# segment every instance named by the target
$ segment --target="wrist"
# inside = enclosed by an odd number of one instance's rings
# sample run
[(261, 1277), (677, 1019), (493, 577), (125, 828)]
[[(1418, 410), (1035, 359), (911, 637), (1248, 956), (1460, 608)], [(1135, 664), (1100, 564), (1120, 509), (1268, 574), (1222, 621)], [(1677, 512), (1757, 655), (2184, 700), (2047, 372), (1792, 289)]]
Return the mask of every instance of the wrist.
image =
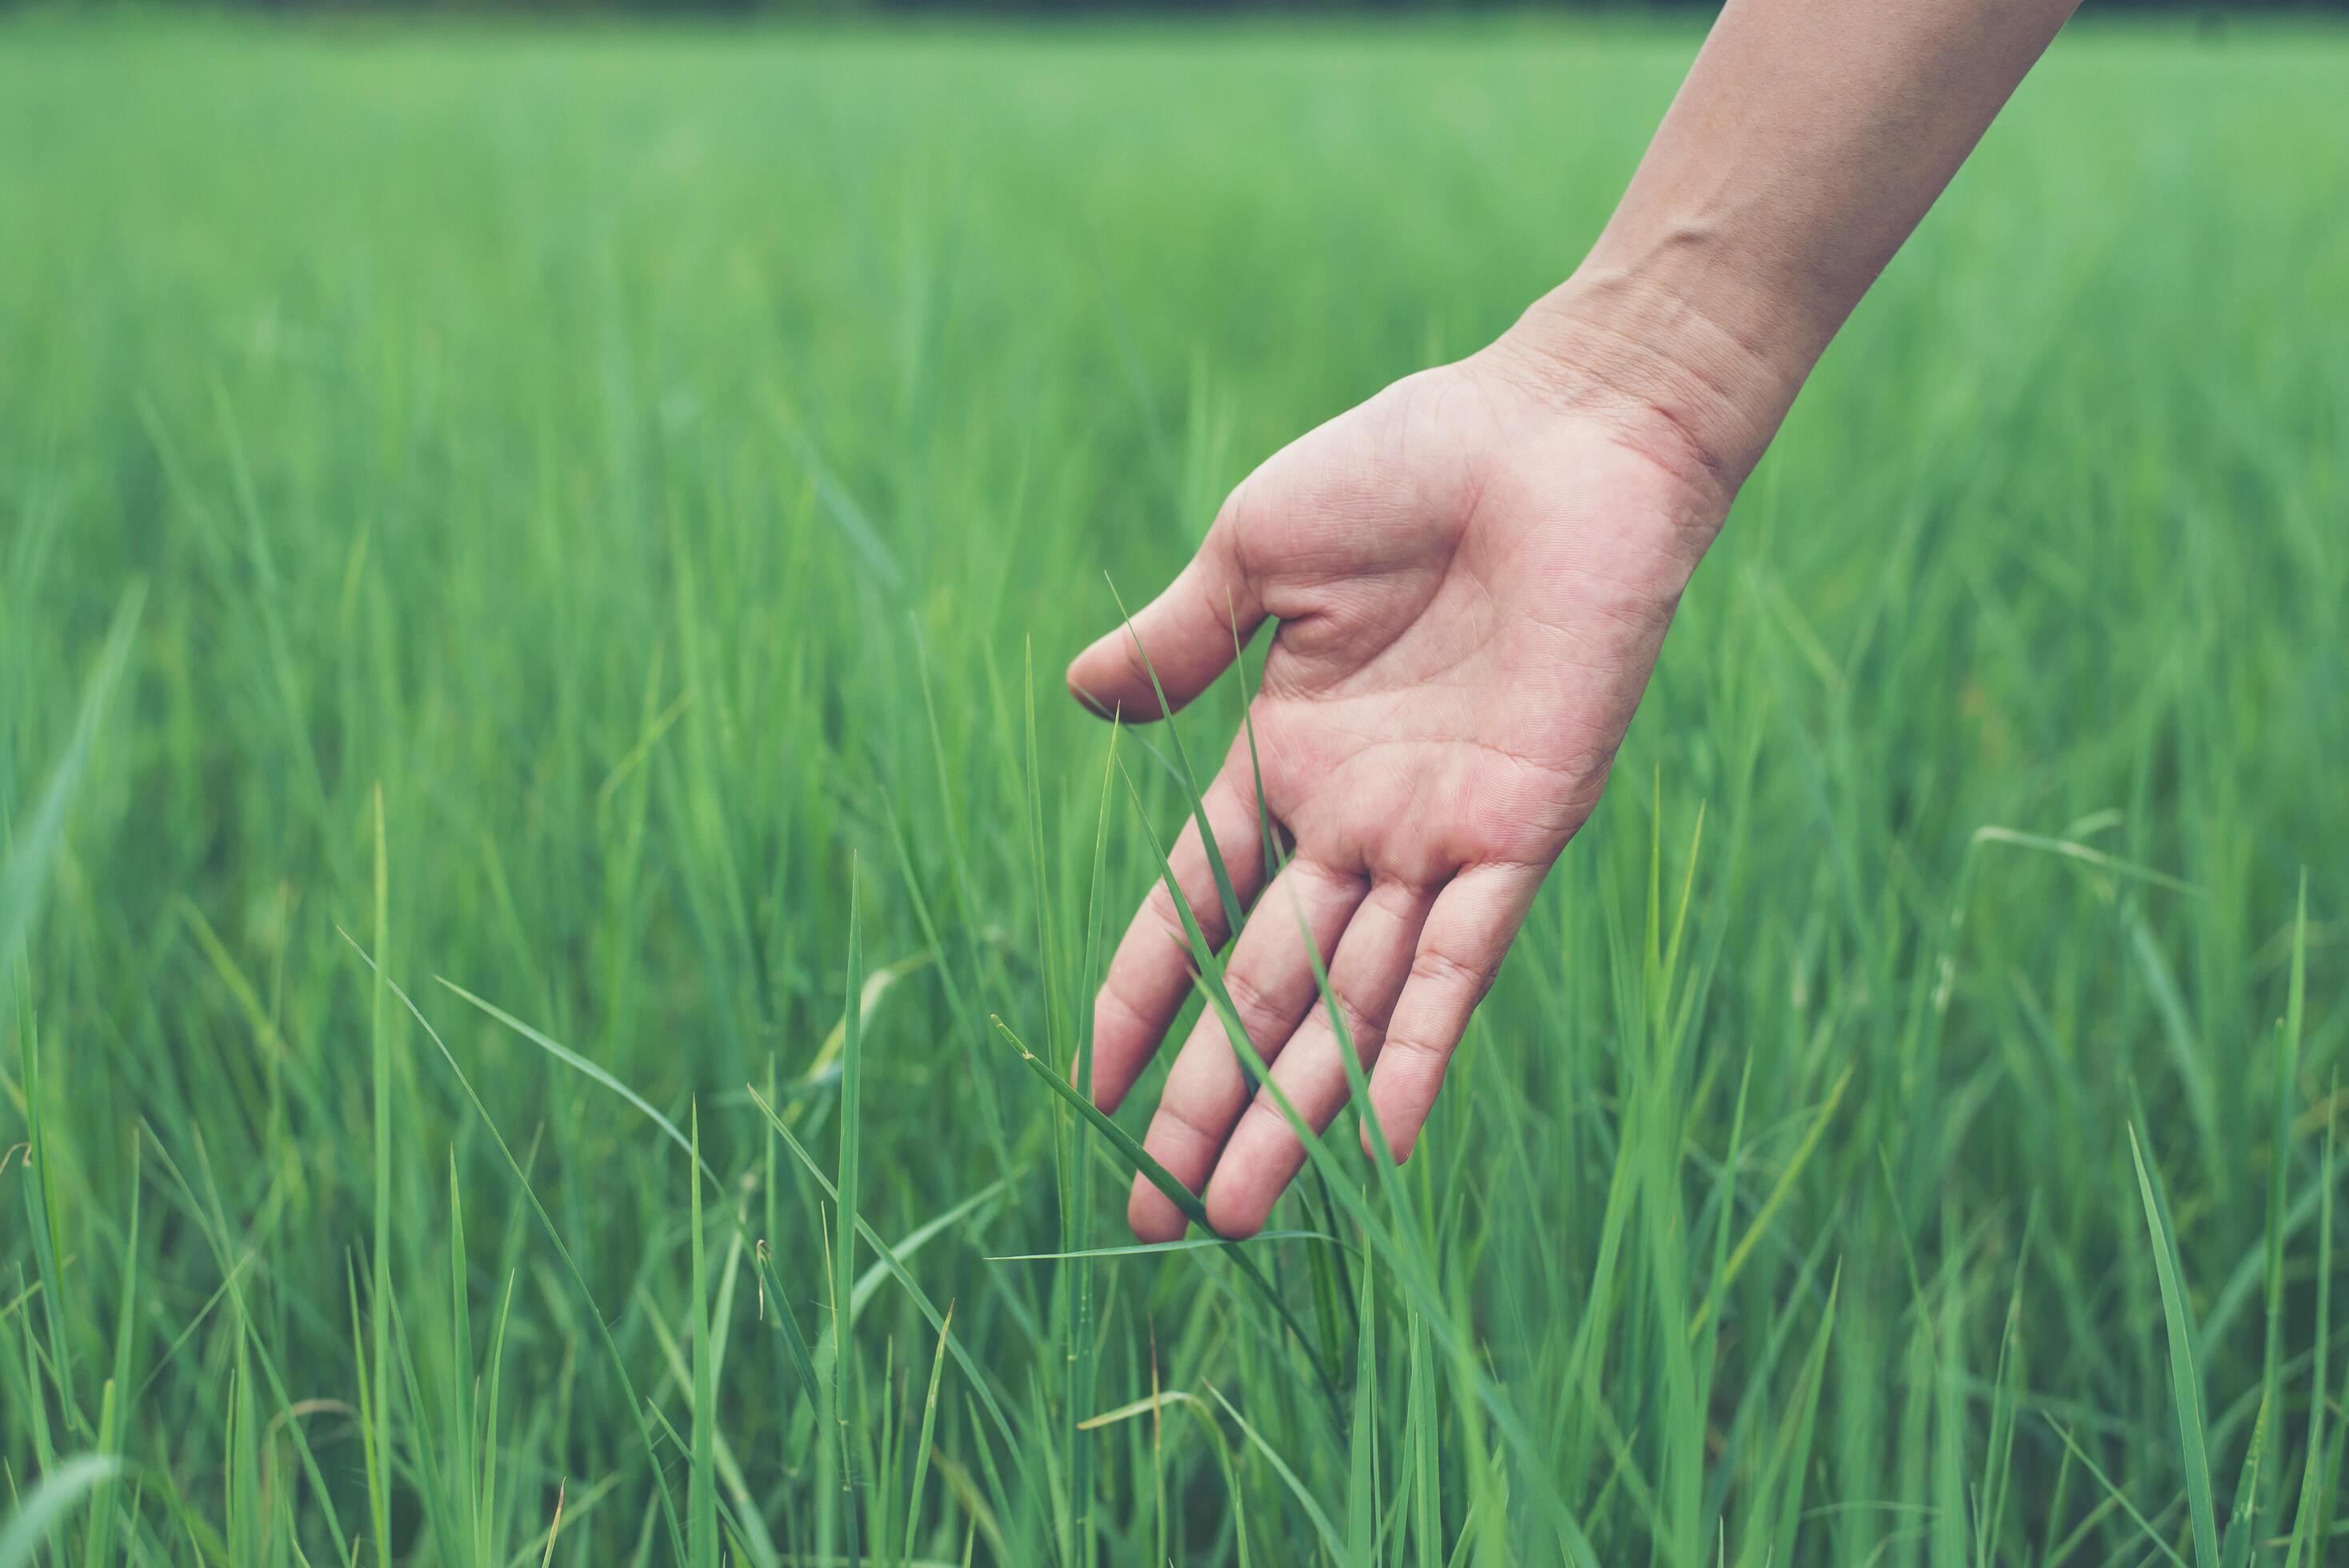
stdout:
[(1692, 266), (1619, 265), (1595, 252), (1571, 279), (1540, 299), (1487, 351), (1500, 366), (1555, 407), (1617, 423), (1628, 440), (1690, 481), (1714, 490), (1724, 510), (1772, 438), (1819, 351), (1801, 329), (1775, 330), (1767, 302), (1738, 298), (1732, 282)]

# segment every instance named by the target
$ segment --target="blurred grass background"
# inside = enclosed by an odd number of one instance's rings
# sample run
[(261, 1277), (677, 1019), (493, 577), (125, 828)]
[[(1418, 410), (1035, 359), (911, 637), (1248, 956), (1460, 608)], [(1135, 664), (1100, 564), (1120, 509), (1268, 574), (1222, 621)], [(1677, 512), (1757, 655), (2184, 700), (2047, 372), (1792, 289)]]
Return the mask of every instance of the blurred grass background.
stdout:
[[(2072, 28), (1831, 352), (1696, 582), (1602, 811), (1564, 860), (1467, 1046), (1401, 1205), (1368, 1199), (1405, 1266), (1319, 1184), (1275, 1218), (1348, 1243), (1255, 1243), (1301, 1338), (1216, 1253), (990, 1264), (1119, 1241), (1123, 1174), (986, 1027), (994, 1012), (1035, 1043), (1078, 1015), (1106, 735), (1064, 701), (1060, 662), (1182, 561), (1224, 491), (1276, 445), (1414, 367), (1479, 346), (1575, 263), (1609, 209), (1700, 36), (1646, 20), (848, 28), (243, 22), (21, 16), (0, 50), (0, 1460), (13, 1502), (57, 1505), (56, 1563), (811, 1561), (1889, 1563), (2202, 1562), (2201, 1525), (2257, 1561), (2329, 1561), (2341, 1474), (2331, 1134), (2344, 1037), (2349, 398), (2349, 36), (2310, 24)], [(750, 1099), (753, 1084), (831, 1175), (845, 1065), (860, 1076), (861, 1213), (951, 1326), (960, 1360), (885, 1264), (836, 1359), (838, 1207)], [(713, 1183), (639, 1109), (432, 982), (440, 975), (569, 1046), (698, 1139)], [(1120, 791), (1108, 810), (1102, 919), (1146, 889), (1150, 851)], [(522, 1162), (575, 1278), (446, 1060), (336, 928), (413, 995)], [(1209, 746), (1238, 714), (1226, 688), (1185, 722)], [(1180, 804), (1127, 742), (1163, 830)]]

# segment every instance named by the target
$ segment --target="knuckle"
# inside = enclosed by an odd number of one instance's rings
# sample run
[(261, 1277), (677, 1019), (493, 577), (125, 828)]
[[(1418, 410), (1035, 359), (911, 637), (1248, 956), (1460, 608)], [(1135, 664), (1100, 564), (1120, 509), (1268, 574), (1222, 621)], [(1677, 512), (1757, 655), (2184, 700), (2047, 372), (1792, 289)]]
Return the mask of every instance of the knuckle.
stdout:
[(1236, 1142), (1244, 1135), (1253, 1140), (1257, 1137), (1285, 1138), (1293, 1137), (1293, 1133), (1268, 1094), (1260, 1091), (1249, 1104), (1234, 1136)]
[(1383, 1026), (1383, 1021), (1375, 1017), (1360, 1006), (1347, 992), (1333, 984), (1327, 993), (1316, 995), (1308, 1022), (1319, 1026), (1335, 1025), (1343, 1029), (1343, 1037), (1351, 1042), (1357, 1053), (1362, 1052)]
[(1096, 997), (1095, 1022), (1097, 1035), (1106, 1026), (1120, 1023), (1137, 1027), (1143, 1026), (1147, 1021), (1140, 1007), (1126, 994), (1125, 988), (1130, 983), (1122, 970), (1113, 966)]
[(1253, 1035), (1258, 1026), (1269, 1016), (1271, 1011), (1269, 999), (1261, 986), (1245, 973), (1235, 969), (1226, 971), (1224, 976), (1225, 990), (1240, 1022)]
[(1188, 959), (1189, 954), (1189, 936), (1182, 913), (1164, 878), (1154, 883), (1143, 903), (1143, 912), (1154, 921), (1161, 933)]
[(1383, 1045), (1382, 1058), (1407, 1062), (1415, 1058), (1441, 1063), (1446, 1056), (1448, 1048), (1439, 1037), (1414, 1030), (1399, 1030), (1389, 1037)]
[(1259, 511), (1252, 499), (1260, 488), (1257, 481), (1260, 469), (1243, 480), (1229, 491), (1218, 510), (1210, 530), (1210, 534), (1220, 538), (1235, 566), (1245, 576), (1247, 570), (1246, 539)]
[[(1148, 1144), (1162, 1144), (1161, 1133), (1171, 1132), (1212, 1144), (1220, 1140), (1220, 1130), (1209, 1127), (1184, 1099), (1175, 1097), (1162, 1100)], [(1156, 1156), (1158, 1150), (1154, 1148), (1150, 1150)]]
[(1288, 868), (1292, 875), (1319, 884), (1322, 890), (1333, 897), (1359, 893), (1362, 891), (1364, 879), (1359, 874), (1329, 865), (1322, 861), (1300, 857), (1290, 861)]
[(1466, 991), (1480, 1000), (1491, 983), (1491, 971), (1487, 965), (1465, 961), (1438, 947), (1426, 946), (1414, 956), (1411, 975), (1413, 981)]
[(1131, 1026), (1154, 1036), (1163, 1024), (1153, 1026), (1153, 1014), (1147, 996), (1136, 996), (1133, 989), (1140, 977), (1140, 965), (1112, 964), (1096, 999), (1096, 1024), (1113, 1009)]

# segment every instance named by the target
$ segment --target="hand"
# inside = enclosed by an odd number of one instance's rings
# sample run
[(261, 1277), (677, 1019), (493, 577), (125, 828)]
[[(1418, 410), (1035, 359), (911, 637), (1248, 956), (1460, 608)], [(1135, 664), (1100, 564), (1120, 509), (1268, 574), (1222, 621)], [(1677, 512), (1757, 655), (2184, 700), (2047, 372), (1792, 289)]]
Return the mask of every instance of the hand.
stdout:
[[(1137, 638), (1175, 707), (1206, 689), (1266, 615), (1278, 620), (1251, 711), (1266, 804), (1295, 853), (1266, 889), (1256, 781), (1244, 731), (1203, 795), (1206, 816), (1238, 898), (1256, 906), (1225, 960), (1234, 1009), (1289, 1100), (1319, 1130), (1349, 1098), (1348, 1075), (1303, 940), (1315, 943), (1369, 1078), (1371, 1105), (1397, 1161), (1408, 1156), (1434, 1100), (1447, 1063), (1549, 867), (1594, 808), (1685, 583), (1722, 521), (1735, 480), (1706, 462), (1675, 421), (1506, 339), (1472, 359), (1411, 377), (1274, 455), (1230, 496), (1192, 562), (1155, 601), (1072, 662), (1068, 681), (1088, 706), (1133, 720), (1159, 717)], [(1300, 1142), (1270, 1096), (1250, 1085), (1216, 1014), (1204, 1011), (1171, 1069), (1145, 1147), (1205, 1202), (1222, 1235), (1253, 1234), (1304, 1161)], [(1192, 986), (1192, 965), (1164, 882), (1154, 886), (1115, 953), (1096, 1005), (1094, 1093), (1112, 1110), (1131, 1088)], [(1174, 879), (1210, 944), (1230, 934), (1195, 820), (1171, 851)], [(1162, 1193), (1137, 1179), (1128, 1214), (1144, 1241), (1175, 1240), (1186, 1222)]]

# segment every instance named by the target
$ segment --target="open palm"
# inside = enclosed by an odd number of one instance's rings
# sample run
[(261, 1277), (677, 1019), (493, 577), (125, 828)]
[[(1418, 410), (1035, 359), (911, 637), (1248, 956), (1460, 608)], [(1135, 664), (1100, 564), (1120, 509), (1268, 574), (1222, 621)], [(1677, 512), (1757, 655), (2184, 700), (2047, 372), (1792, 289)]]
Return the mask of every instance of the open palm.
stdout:
[[(1348, 1076), (1304, 941), (1315, 944), (1370, 1080), (1371, 1104), (1397, 1160), (1407, 1156), (1433, 1103), (1447, 1062), (1550, 866), (1595, 805), (1683, 587), (1726, 510), (1726, 490), (1677, 444), (1671, 428), (1552, 388), (1497, 351), (1410, 377), (1273, 456), (1231, 495), (1192, 562), (1156, 600), (1071, 665), (1070, 685), (1092, 707), (1135, 719), (1159, 716), (1137, 641), (1175, 706), (1195, 697), (1233, 661), (1235, 642), (1269, 615), (1278, 621), (1251, 714), (1265, 805), (1295, 850), (1267, 889), (1255, 771), (1244, 733), (1203, 795), (1206, 818), (1239, 899), (1256, 906), (1226, 958), (1226, 982), (1237, 1016), (1290, 1103), (1319, 1130), (1348, 1099)], [(1253, 1233), (1303, 1161), (1301, 1145), (1276, 1103), (1249, 1080), (1213, 1010), (1204, 1012), (1173, 1065), (1145, 1145), (1195, 1192), (1224, 1235)], [(1153, 888), (1116, 951), (1097, 1003), (1094, 1089), (1111, 1109), (1132, 1088), (1190, 989), (1192, 973), (1177, 915), (1164, 882)], [(1174, 879), (1211, 944), (1230, 935), (1195, 820), (1171, 852)], [(1185, 1222), (1162, 1192), (1137, 1180), (1129, 1219), (1143, 1240), (1174, 1240)]]

